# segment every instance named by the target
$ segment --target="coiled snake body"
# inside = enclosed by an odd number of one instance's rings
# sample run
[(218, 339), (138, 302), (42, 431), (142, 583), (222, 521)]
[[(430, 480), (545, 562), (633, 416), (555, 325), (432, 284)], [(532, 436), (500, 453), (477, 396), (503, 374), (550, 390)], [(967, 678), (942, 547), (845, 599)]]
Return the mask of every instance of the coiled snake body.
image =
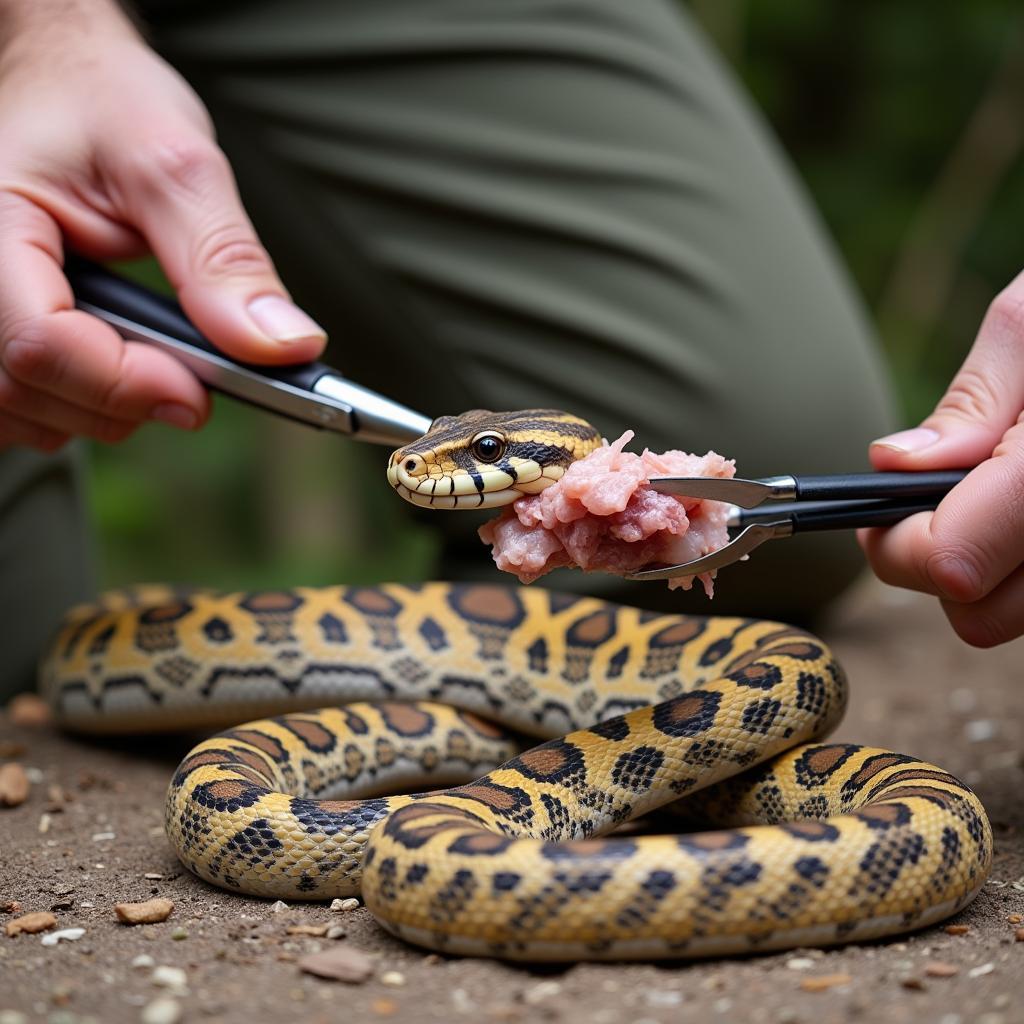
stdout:
[[(688, 957), (857, 940), (908, 930), (940, 920), (967, 904), (987, 878), (992, 852), (991, 828), (976, 796), (952, 775), (914, 758), (878, 749), (819, 742), (839, 720), (847, 697), (843, 674), (823, 643), (801, 630), (756, 619), (659, 615), (591, 599), (520, 588), (432, 583), (222, 595), (142, 590), (72, 612), (43, 666), (43, 685), (67, 726), (86, 731), (120, 731), (234, 723), (252, 716), (290, 712), (230, 729), (194, 748), (179, 766), (166, 796), (167, 835), (185, 866), (214, 885), (261, 896), (319, 900), (360, 893), (381, 924), (406, 940), (450, 952), (552, 960)], [(389, 475), (395, 488), (436, 498), (483, 494), (478, 478), (510, 491), (517, 479), (550, 479), (597, 442), (574, 417), (534, 411), (449, 418), (392, 459)], [(598, 838), (613, 828), (681, 798), (687, 813), (713, 825), (714, 831)], [(559, 737), (518, 755), (493, 722), (530, 736)], [(423, 785), (446, 788), (415, 796), (380, 795)]]

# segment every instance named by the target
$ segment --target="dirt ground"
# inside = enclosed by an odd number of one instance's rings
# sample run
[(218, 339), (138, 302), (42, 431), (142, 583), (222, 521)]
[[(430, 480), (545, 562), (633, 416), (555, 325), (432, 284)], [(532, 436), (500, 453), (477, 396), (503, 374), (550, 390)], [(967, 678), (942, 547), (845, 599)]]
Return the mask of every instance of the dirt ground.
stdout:
[[(84, 928), (80, 939), (44, 947), (40, 935), (0, 936), (0, 1024), (145, 1021), (261, 1022), (266, 1021), (546, 1021), (570, 1024), (745, 1021), (781, 1024), (871, 1021), (949, 1024), (1013, 1024), (1024, 1021), (1024, 941), (1015, 941), (1013, 916), (1024, 911), (1024, 641), (989, 652), (972, 651), (954, 638), (933, 602), (867, 582), (821, 632), (834, 644), (852, 679), (853, 700), (837, 738), (893, 748), (938, 762), (976, 788), (996, 828), (996, 857), (991, 879), (975, 903), (955, 920), (967, 933), (950, 935), (942, 925), (905, 938), (823, 952), (809, 950), (745, 959), (682, 964), (579, 965), (542, 969), (426, 955), (383, 934), (363, 908), (334, 914), (324, 905), (298, 905), (276, 911), (269, 902), (226, 894), (195, 879), (178, 865), (161, 832), (161, 804), (168, 776), (184, 751), (184, 739), (116, 745), (65, 738), (47, 728), (29, 730), (0, 719), (0, 753), (15, 754), (35, 781), (24, 804), (0, 812), (0, 905), (16, 899), (25, 911), (54, 911), (60, 929)], [(358, 947), (374, 960), (375, 974), (359, 985), (322, 980), (301, 972), (296, 962), (310, 951), (342, 944)], [(111, 905), (158, 895), (175, 901), (174, 912), (165, 923), (128, 927), (117, 924)], [(287, 934), (289, 925), (342, 924), (344, 939)], [(179, 967), (185, 974), (162, 989), (154, 981), (154, 966)], [(827, 975), (848, 975), (847, 982), (808, 992), (801, 985)], [(932, 977), (926, 969), (937, 961), (956, 967), (951, 977)], [(0, 928), (15, 915), (0, 911)]]

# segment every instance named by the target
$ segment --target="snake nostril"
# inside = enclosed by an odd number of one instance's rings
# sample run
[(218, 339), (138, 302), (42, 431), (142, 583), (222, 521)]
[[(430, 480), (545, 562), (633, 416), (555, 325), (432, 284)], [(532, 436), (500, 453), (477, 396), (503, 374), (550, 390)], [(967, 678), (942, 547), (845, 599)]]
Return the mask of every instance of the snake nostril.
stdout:
[(428, 467), (424, 458), (415, 454), (404, 456), (401, 462), (401, 469), (410, 476), (417, 477), (421, 477), (426, 475), (428, 471)]

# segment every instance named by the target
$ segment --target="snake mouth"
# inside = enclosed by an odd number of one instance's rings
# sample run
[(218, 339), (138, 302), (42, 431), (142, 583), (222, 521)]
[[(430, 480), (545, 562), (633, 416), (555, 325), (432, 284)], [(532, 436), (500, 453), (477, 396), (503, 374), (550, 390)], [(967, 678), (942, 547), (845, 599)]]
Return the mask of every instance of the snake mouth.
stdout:
[(524, 496), (536, 494), (557, 480), (565, 472), (561, 467), (541, 467), (531, 463), (514, 467), (512, 472), (497, 468), (473, 472), (462, 470), (451, 473), (410, 473), (403, 463), (396, 460), (388, 466), (387, 475), (389, 483), (406, 500), (419, 507), (439, 509), (486, 509), (506, 506)]
[(501, 507), (512, 503), (524, 495), (519, 490), (505, 489), (493, 492), (476, 492), (469, 494), (454, 495), (450, 494), (435, 494), (412, 490), (400, 482), (394, 481), (391, 486), (408, 502), (420, 507), (436, 509), (485, 509)]

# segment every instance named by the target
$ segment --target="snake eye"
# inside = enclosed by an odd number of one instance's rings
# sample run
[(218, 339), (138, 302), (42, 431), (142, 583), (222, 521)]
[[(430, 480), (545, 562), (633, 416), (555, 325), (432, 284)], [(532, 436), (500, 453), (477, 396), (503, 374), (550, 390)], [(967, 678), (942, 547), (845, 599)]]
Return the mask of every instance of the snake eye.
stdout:
[(499, 459), (505, 450), (505, 440), (501, 435), (490, 433), (483, 433), (475, 437), (471, 443), (472, 454), (481, 462), (492, 463)]

